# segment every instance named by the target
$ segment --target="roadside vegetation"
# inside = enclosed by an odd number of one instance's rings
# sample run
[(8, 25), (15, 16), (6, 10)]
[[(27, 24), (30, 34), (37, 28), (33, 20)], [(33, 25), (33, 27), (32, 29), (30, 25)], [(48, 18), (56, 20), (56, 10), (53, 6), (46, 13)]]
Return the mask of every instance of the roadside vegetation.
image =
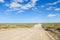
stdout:
[(23, 24), (0, 24), (0, 29), (6, 29), (17, 28), (30, 28), (34, 26), (36, 24), (32, 23), (23, 23), (25, 24), (21, 23)]
[(56, 30), (60, 31), (60, 23), (46, 23), (41, 26), (47, 30), (53, 29)]
[(60, 40), (60, 23), (43, 23), (42, 26), (45, 30), (49, 32), (56, 40)]

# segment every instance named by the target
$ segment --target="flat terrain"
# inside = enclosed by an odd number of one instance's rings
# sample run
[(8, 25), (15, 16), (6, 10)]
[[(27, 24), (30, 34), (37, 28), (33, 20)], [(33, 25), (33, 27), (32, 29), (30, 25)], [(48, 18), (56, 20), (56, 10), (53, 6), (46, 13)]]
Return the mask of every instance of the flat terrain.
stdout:
[(47, 35), (46, 33), (41, 26), (41, 24), (37, 24), (36, 26), (35, 24), (33, 28), (20, 28), (8, 30), (2, 31), (0, 31), (0, 40), (50, 40), (50, 39)]

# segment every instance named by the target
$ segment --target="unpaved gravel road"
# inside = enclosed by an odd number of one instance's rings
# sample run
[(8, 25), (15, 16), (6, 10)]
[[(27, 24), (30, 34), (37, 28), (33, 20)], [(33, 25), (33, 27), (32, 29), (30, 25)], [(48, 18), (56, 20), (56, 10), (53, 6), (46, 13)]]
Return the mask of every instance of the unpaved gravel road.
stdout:
[(45, 32), (41, 27), (41, 24), (37, 24), (36, 26), (35, 24), (33, 28), (21, 28), (8, 30), (4, 31), (0, 31), (0, 40), (50, 40), (50, 39)]

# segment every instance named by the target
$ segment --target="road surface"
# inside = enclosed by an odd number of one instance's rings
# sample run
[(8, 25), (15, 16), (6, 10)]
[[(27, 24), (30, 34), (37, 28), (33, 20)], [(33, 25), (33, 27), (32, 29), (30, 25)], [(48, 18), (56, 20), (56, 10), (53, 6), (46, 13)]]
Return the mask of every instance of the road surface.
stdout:
[(35, 24), (33, 28), (21, 28), (8, 30), (4, 31), (0, 31), (0, 40), (50, 40), (50, 39), (45, 32), (41, 27), (41, 24), (37, 24), (36, 26)]

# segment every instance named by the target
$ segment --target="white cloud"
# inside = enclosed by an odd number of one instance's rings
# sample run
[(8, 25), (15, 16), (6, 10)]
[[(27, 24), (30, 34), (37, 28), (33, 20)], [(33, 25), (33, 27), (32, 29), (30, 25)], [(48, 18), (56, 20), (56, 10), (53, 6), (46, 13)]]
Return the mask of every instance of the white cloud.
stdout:
[(14, 10), (6, 10), (6, 12), (9, 12)]
[(55, 8), (55, 11), (60, 11), (60, 8)]
[(55, 5), (59, 3), (60, 3), (60, 0), (57, 1), (52, 3), (45, 4), (48, 5)]
[(55, 7), (49, 6), (51, 7), (46, 8), (46, 10), (49, 10), (60, 11), (60, 8), (56, 7)]
[(48, 14), (48, 17), (54, 17), (58, 15), (55, 14)]
[(13, 0), (14, 2), (18, 2), (23, 3), (25, 1), (29, 1), (27, 0)]
[(39, 8), (35, 7), (33, 8), (31, 9), (33, 10), (37, 10)]
[(0, 0), (0, 2), (4, 2), (4, 0)]
[(60, 8), (59, 8), (53, 5), (58, 5), (56, 4), (60, 3), (60, 0), (57, 0), (57, 1), (50, 3), (44, 4), (46, 5), (41, 7), (46, 7), (44, 6), (48, 7), (45, 9), (48, 10), (60, 11)]
[(19, 10), (18, 13), (20, 13), (25, 12), (23, 10)]
[[(32, 0), (26, 4), (24, 5), (18, 3), (18, 2), (23, 3), (25, 1), (23, 0), (14, 0), (14, 1), (8, 4), (5, 4), (6, 6), (13, 10), (18, 10), (16, 9), (21, 10), (28, 10), (30, 8), (35, 7), (36, 3), (38, 0)], [(26, 1), (28, 0), (24, 0)]]
[(20, 2), (21, 3), (25, 1), (23, 0), (14, 0), (14, 2)]
[(32, 7), (33, 7), (33, 5), (27, 4), (23, 6), (22, 5), (21, 9), (28, 9)]
[(11, 2), (13, 3), (7, 4), (5, 5), (9, 7), (10, 8), (14, 8), (12, 9), (17, 8), (21, 6), (23, 6), (15, 2)]

